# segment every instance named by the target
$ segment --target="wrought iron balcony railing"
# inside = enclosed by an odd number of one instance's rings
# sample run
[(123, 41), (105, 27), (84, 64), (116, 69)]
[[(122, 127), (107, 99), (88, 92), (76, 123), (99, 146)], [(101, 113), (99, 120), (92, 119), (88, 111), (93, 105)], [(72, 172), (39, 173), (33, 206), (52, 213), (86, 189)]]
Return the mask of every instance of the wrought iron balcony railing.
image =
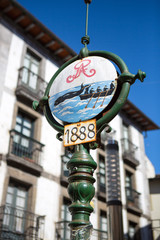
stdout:
[(59, 240), (70, 240), (70, 229), (68, 225), (69, 223), (69, 221), (60, 221), (56, 223), (56, 239)]
[(106, 231), (104, 231), (97, 229), (93, 229), (91, 235), (91, 239), (94, 240), (107, 240), (108, 239), (108, 235)]
[[(70, 237), (70, 229), (68, 225), (69, 223), (69, 221), (61, 221), (56, 223), (56, 240), (68, 240), (72, 239)], [(106, 231), (104, 231), (97, 229), (93, 229), (91, 232), (91, 239), (94, 240), (106, 240), (108, 239), (107, 235), (108, 236)]]
[(9, 153), (9, 155), (12, 155), (23, 158), (25, 160), (38, 165), (41, 165), (41, 160), (42, 150), (44, 146), (45, 145), (32, 138), (26, 136), (20, 133), (15, 130), (11, 130), (10, 133)]
[(139, 148), (128, 139), (127, 138), (123, 138), (122, 140), (121, 138), (122, 148), (122, 152), (124, 161), (128, 161), (127, 162), (135, 167), (135, 166), (139, 165), (139, 162), (136, 158), (136, 152), (138, 149)]
[(43, 240), (44, 238), (43, 233), (44, 235), (44, 216), (42, 216), (36, 215), (30, 212), (26, 211), (6, 205), (0, 207), (0, 240), (9, 240), (13, 239), (20, 240)]
[(37, 74), (33, 72), (29, 69), (23, 66), (19, 69), (18, 82), (16, 92), (17, 95), (24, 95), (28, 97), (28, 98), (35, 99), (39, 100), (40, 99), (44, 96), (44, 92), (47, 86), (47, 82), (46, 82)]
[(136, 208), (140, 209), (140, 196), (141, 194), (135, 190), (129, 187), (127, 187), (125, 188), (126, 192), (127, 205), (130, 206), (136, 207)]

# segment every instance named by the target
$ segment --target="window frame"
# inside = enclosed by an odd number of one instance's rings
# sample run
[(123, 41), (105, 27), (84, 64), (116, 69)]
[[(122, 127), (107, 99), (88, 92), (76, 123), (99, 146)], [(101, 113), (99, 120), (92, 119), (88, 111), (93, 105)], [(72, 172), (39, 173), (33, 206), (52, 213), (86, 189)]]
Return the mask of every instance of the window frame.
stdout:
[[(130, 220), (128, 222), (128, 239), (131, 240), (136, 240), (137, 239), (136, 234), (137, 229), (138, 225), (138, 224)], [(134, 235), (132, 236), (130, 236), (130, 226), (134, 226)]]
[[(108, 236), (108, 224), (107, 211), (101, 210), (100, 209), (99, 216), (99, 225), (100, 235), (100, 239), (103, 239), (104, 238), (103, 234), (106, 233), (107, 233)], [(103, 227), (105, 223), (106, 225), (105, 230)], [(104, 221), (104, 220), (105, 218), (106, 223), (102, 221)]]
[(27, 106), (24, 104), (18, 101), (15, 104), (13, 115), (12, 128), (13, 129), (15, 129), (16, 122), (16, 118), (18, 114), (19, 111), (22, 112), (34, 120), (34, 130), (32, 136), (32, 138), (40, 142), (41, 140), (41, 131), (38, 131), (41, 129), (42, 119), (42, 115), (39, 113), (34, 111), (31, 107)]
[[(39, 84), (38, 81), (38, 77), (42, 77), (40, 76), (40, 72), (41, 66), (42, 58), (40, 57), (29, 48), (27, 48), (24, 55), (23, 60), (23, 64), (22, 64), (24, 69), (23, 70), (22, 79), (22, 83), (29, 89), (34, 92), (35, 91), (36, 93), (37, 85)], [(32, 77), (36, 77), (35, 83), (35, 87), (32, 87)], [(32, 68), (32, 66), (37, 66), (37, 71), (34, 72)], [(25, 62), (28, 62), (29, 67), (28, 65), (27, 67)], [(25, 80), (25, 81), (23, 80), (24, 78)]]
[[(13, 138), (12, 153), (20, 157), (23, 156), (27, 157), (28, 158), (32, 158), (32, 151), (33, 143), (31, 139), (32, 139), (34, 135), (34, 131), (35, 119), (25, 112), (20, 109), (18, 109), (15, 121), (15, 126), (14, 128), (16, 132)], [(24, 130), (26, 130), (29, 132), (29, 136), (28, 137), (25, 133), (24, 135)], [(31, 127), (29, 128), (26, 123), (27, 123), (27, 120), (31, 125)], [(18, 130), (19, 127), (19, 132)]]
[[(9, 227), (9, 230), (12, 232), (25, 234), (24, 233), (26, 221), (25, 216), (24, 216), (26, 212), (28, 208), (29, 192), (29, 186), (14, 179), (10, 178), (7, 188), (5, 202), (5, 211), (6, 215), (4, 217), (3, 221), (4, 223), (7, 219), (8, 224), (5, 224), (3, 223), (5, 227)], [(17, 205), (19, 197), (21, 198), (23, 197), (19, 195), (18, 191), (20, 190), (21, 192), (22, 188), (25, 194), (25, 198), (24, 196), (23, 199), (25, 199), (24, 206), (22, 207)], [(12, 196), (11, 199), (12, 201), (10, 204), (7, 199), (8, 198), (9, 200), (10, 197), (7, 196)], [(12, 193), (10, 192), (9, 188), (13, 190)], [(18, 214), (17, 216), (18, 210), (20, 214), (20, 215)], [(9, 210), (9, 214), (8, 215), (8, 210)], [(21, 214), (24, 214), (24, 215), (21, 216)], [(16, 228), (18, 227), (19, 229)], [(16, 216), (15, 214), (16, 212)], [(19, 225), (20, 223), (20, 227)]]
[[(68, 226), (68, 224), (71, 220), (71, 215), (68, 209), (69, 205), (71, 204), (71, 200), (65, 197), (63, 197), (63, 198), (60, 210), (60, 219), (61, 219), (60, 221), (64, 222), (64, 227), (61, 231), (61, 239), (63, 240), (70, 239), (70, 230)], [(61, 215), (65, 214), (64, 215), (64, 216)], [(69, 220), (68, 218), (69, 216)]]
[[(106, 164), (105, 155), (104, 155), (100, 153), (98, 153), (98, 160), (99, 174), (99, 178), (100, 190), (105, 189), (106, 191), (106, 170), (105, 172)], [(103, 163), (104, 168), (102, 168), (102, 161)], [(104, 181), (101, 180), (103, 179)], [(103, 192), (105, 192), (104, 190)]]

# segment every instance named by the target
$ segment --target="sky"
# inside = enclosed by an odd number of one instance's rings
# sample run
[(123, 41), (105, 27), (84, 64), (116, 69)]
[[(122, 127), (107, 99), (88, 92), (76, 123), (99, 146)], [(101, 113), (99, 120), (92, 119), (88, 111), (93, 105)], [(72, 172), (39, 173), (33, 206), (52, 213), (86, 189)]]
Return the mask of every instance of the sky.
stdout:
[[(147, 76), (142, 84), (138, 79), (131, 87), (128, 99), (135, 105), (154, 122), (160, 127), (160, 80), (159, 75), (160, 67), (160, 63), (159, 59), (160, 55), (160, 1), (156, 0), (93, 0), (89, 7), (88, 35), (90, 36), (90, 43), (88, 46), (89, 51), (102, 50), (112, 52), (121, 57), (127, 65), (131, 73), (136, 74), (139, 68), (140, 69), (145, 72)], [(58, 1), (48, 0), (43, 1), (41, 0), (16, 0), (25, 8), (63, 41), (73, 49), (78, 54), (83, 46), (81, 43), (81, 39), (85, 34), (86, 5), (83, 0), (62, 0)], [(145, 149), (147, 155), (153, 164), (157, 174), (160, 174), (160, 130), (154, 130), (152, 131), (148, 131), (145, 135)]]

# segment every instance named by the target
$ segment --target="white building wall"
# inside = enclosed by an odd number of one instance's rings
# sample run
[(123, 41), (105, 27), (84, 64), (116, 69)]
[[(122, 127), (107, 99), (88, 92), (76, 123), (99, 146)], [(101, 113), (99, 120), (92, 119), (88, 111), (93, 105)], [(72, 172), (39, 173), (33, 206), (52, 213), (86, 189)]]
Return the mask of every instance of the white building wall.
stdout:
[(24, 44), (23, 40), (19, 38), (19, 37), (14, 34), (13, 35), (11, 43), (9, 55), (7, 68), (5, 82), (5, 86), (9, 89), (14, 93), (15, 90), (17, 86), (18, 76), (18, 69), (19, 69), (21, 65), (22, 53)]
[(4, 161), (2, 160), (1, 159), (0, 168), (0, 206), (2, 206), (2, 200), (4, 188), (5, 179), (7, 172), (7, 167)]
[(148, 180), (150, 178), (154, 178), (155, 176), (155, 169), (153, 165), (147, 156), (145, 156), (146, 161), (147, 175)]
[(43, 177), (41, 177), (38, 179), (37, 186), (37, 190), (36, 207), (35, 212), (40, 215), (43, 216), (45, 216), (45, 226), (44, 235), (46, 240), (51, 240), (55, 238), (55, 227), (54, 229), (55, 223), (59, 221), (59, 207), (60, 189), (59, 184)]
[(0, 112), (1, 119), (0, 124), (0, 130), (1, 134), (0, 143), (0, 152), (4, 154), (8, 152), (9, 139), (10, 133), (9, 135), (9, 130), (11, 130), (13, 118), (13, 114), (14, 106), (16, 99), (16, 98), (14, 93), (17, 85), (18, 75), (18, 70), (20, 66), (20, 63), (22, 55), (22, 49), (24, 44), (22, 40), (18, 37), (16, 35), (12, 34), (11, 41), (11, 43), (8, 55), (8, 60), (5, 75), (5, 81), (3, 87), (3, 91), (1, 99)]
[(6, 72), (7, 67), (8, 63), (9, 52), (12, 38), (12, 33), (5, 27), (1, 24), (0, 25), (0, 44), (1, 42), (0, 47), (0, 65), (1, 69), (0, 80), (1, 84), (0, 85), (0, 101), (1, 99), (1, 98), (3, 90), (5, 80)]
[[(141, 201), (141, 207), (144, 215), (149, 216), (150, 216), (150, 207), (149, 190), (149, 186), (147, 176), (147, 172), (146, 157), (143, 146), (144, 146), (144, 144), (142, 140), (143, 139), (141, 135), (140, 136), (139, 138), (140, 140), (138, 147), (139, 145), (139, 154), (138, 159), (140, 160), (140, 164), (137, 168), (136, 175), (136, 179), (137, 191), (141, 193), (140, 199)], [(144, 225), (144, 223), (141, 224)]]
[(1, 116), (0, 127), (1, 136), (0, 141), (0, 152), (4, 154), (6, 154), (8, 153), (9, 141), (10, 134), (9, 132), (11, 129), (13, 117), (14, 104), (15, 98), (14, 96), (6, 92), (3, 92), (2, 99), (1, 98), (0, 116)]
[(42, 119), (41, 138), (41, 142), (45, 144), (43, 156), (43, 161), (42, 165), (45, 171), (54, 175), (58, 177), (60, 176), (61, 166), (61, 158), (60, 158), (62, 151), (62, 145), (56, 137), (57, 133), (49, 124), (45, 118)]
[(59, 68), (48, 60), (46, 60), (45, 76), (45, 81), (48, 82), (49, 82), (55, 73), (58, 69)]
[(159, 205), (160, 201), (160, 187), (158, 184), (157, 186), (157, 193), (151, 193), (151, 212), (152, 220), (159, 220), (160, 218), (160, 209)]

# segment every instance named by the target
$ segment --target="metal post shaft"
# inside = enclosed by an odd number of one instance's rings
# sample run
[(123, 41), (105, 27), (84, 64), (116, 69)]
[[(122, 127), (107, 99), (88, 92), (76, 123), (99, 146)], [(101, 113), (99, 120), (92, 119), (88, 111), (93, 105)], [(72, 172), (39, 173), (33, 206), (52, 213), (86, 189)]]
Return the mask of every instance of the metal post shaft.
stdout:
[(121, 194), (120, 179), (119, 158), (119, 154), (118, 150), (119, 150), (118, 146), (118, 142), (114, 140), (109, 140), (107, 146), (106, 151), (107, 155), (106, 162), (106, 168), (107, 188), (107, 197), (108, 217), (108, 240), (123, 240), (123, 231), (122, 212)]

